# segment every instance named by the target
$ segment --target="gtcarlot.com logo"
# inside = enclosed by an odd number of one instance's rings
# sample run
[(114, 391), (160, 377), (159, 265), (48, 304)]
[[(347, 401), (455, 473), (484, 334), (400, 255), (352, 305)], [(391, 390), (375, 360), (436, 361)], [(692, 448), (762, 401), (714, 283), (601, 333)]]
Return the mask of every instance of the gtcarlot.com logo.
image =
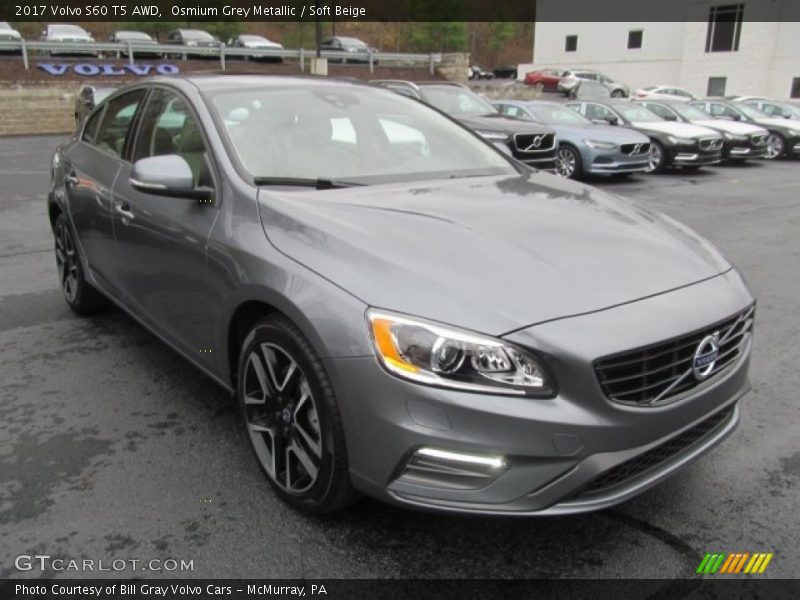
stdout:
[(40, 570), (45, 571), (73, 571), (78, 572), (107, 571), (194, 571), (194, 560), (174, 559), (170, 558), (162, 559), (145, 559), (131, 558), (99, 559), (56, 557), (46, 554), (22, 554), (15, 558), (14, 565), (17, 570), (22, 571)]
[(759, 574), (764, 573), (773, 556), (773, 553), (755, 553), (742, 552), (738, 553), (706, 553), (703, 559), (697, 569), (696, 574)]

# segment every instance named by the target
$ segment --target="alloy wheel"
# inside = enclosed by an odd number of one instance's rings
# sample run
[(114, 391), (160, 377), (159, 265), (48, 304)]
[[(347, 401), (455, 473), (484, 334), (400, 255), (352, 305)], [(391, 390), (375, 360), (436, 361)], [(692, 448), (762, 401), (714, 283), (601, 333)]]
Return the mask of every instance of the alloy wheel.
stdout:
[(663, 158), (663, 153), (661, 149), (657, 144), (653, 143), (650, 147), (650, 151), (648, 159), (648, 166), (645, 172), (653, 172), (657, 170), (661, 165)]
[(783, 154), (784, 146), (784, 140), (779, 134), (771, 133), (768, 137), (765, 158), (771, 160), (776, 158)]
[(56, 260), (60, 284), (67, 300), (71, 303), (75, 302), (78, 292), (79, 281), (78, 258), (71, 232), (63, 220), (56, 225), (55, 240), (55, 248)]
[(568, 178), (572, 177), (575, 173), (576, 167), (576, 158), (573, 152), (567, 148), (562, 148), (558, 150), (556, 170), (559, 175)]
[(244, 377), (244, 412), (247, 428), (256, 454), (273, 482), (289, 494), (301, 494), (311, 488), (317, 480), (322, 464), (322, 437), (318, 410), (308, 380), (296, 360), (284, 349), (275, 343), (262, 343), (252, 348), (246, 362)]

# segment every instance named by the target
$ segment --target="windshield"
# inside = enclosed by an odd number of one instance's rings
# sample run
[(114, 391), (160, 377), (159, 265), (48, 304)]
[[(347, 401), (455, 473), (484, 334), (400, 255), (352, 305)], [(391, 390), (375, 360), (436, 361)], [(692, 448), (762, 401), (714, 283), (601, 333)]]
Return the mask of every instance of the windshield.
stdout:
[(422, 92), (425, 100), (440, 110), (454, 117), (481, 116), (496, 114), (496, 109), (487, 101), (468, 89), (457, 86), (424, 86)]
[(583, 125), (592, 124), (590, 121), (575, 111), (562, 105), (554, 104), (527, 104), (528, 110), (536, 116), (538, 120), (548, 124), (557, 125)]
[(152, 38), (147, 34), (143, 32), (129, 31), (120, 31), (116, 33), (117, 39), (136, 40), (151, 40)]
[(290, 85), (221, 92), (211, 95), (211, 102), (226, 130), (236, 154), (247, 171), (253, 178), (331, 179), (353, 181), (365, 178), (384, 181), (417, 178), (434, 178), (515, 173), (507, 159), (499, 152), (453, 122), (421, 103), (387, 90), (345, 85)]
[(782, 108), (787, 111), (792, 115), (791, 118), (795, 120), (800, 120), (800, 107), (790, 104), (789, 103), (778, 105)]
[(626, 120), (630, 122), (655, 122), (662, 121), (663, 119), (649, 110), (641, 106), (632, 104), (628, 105), (624, 104), (614, 105), (614, 110)]
[(342, 44), (347, 46), (362, 47), (367, 47), (366, 43), (356, 38), (346, 37), (341, 37), (337, 39), (339, 39)]
[(752, 119), (760, 119), (767, 118), (769, 115), (755, 108), (742, 104), (736, 103), (735, 109)]
[(50, 26), (50, 33), (57, 34), (70, 34), (74, 35), (87, 36), (88, 34), (84, 29), (78, 26), (72, 25), (65, 25), (54, 25)]
[(675, 104), (670, 106), (671, 109), (676, 112), (682, 117), (690, 121), (707, 120), (711, 120), (712, 118), (708, 113), (694, 106), (683, 104)]
[(203, 41), (213, 41), (214, 37), (207, 32), (200, 30), (184, 30), (182, 33), (184, 39), (187, 39)]

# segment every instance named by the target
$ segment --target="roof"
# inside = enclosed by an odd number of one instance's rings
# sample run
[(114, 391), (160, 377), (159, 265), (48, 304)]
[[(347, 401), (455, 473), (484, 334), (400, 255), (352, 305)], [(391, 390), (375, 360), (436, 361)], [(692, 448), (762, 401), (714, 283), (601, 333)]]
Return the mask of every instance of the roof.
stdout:
[(212, 92), (229, 89), (235, 86), (246, 87), (278, 87), (290, 85), (308, 86), (364, 86), (369, 85), (364, 82), (352, 79), (327, 77), (322, 77), (314, 75), (275, 75), (231, 73), (227, 74), (215, 71), (172, 76), (154, 77), (148, 80), (155, 83), (168, 83), (187, 82), (202, 91)]

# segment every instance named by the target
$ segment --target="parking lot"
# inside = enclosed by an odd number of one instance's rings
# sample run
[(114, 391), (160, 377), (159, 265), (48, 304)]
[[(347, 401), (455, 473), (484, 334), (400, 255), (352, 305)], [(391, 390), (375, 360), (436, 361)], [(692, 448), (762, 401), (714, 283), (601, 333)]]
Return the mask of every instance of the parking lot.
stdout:
[[(800, 487), (798, 336), (800, 332), (800, 161), (762, 162), (593, 183), (682, 220), (715, 243), (742, 271), (758, 300), (752, 368), (753, 391), (741, 402), (742, 422), (737, 432), (708, 456), (646, 494), (613, 509), (575, 517), (510, 519), (450, 517), (411, 512), (364, 500), (334, 517), (308, 518), (295, 513), (272, 494), (251, 453), (237, 413), (224, 392), (118, 309), (89, 320), (74, 316), (66, 306), (57, 282), (45, 201), (51, 153), (61, 137), (0, 138), (0, 427), (0, 576), (41, 577), (41, 571), (18, 572), (13, 566), (16, 555), (40, 553), (69, 558), (174, 558), (194, 561), (194, 572), (101, 573), (97, 576), (290, 577), (583, 577), (690, 578), (706, 552), (775, 552), (765, 577), (797, 577), (800, 552), (797, 500)], [(88, 575), (64, 572), (56, 576)]]

